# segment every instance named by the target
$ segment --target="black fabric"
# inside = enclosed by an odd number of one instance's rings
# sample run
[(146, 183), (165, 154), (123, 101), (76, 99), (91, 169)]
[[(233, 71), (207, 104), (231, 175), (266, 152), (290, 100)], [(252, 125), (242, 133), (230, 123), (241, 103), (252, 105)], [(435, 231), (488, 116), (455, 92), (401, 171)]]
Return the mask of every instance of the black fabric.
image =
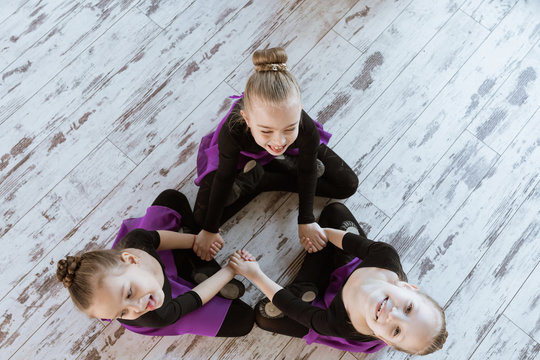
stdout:
[[(360, 236), (352, 233), (346, 233), (343, 240), (343, 251), (330, 243), (321, 251), (311, 254), (307, 254), (298, 275), (294, 281), (310, 281), (316, 284), (320, 289), (319, 293), (321, 297), (328, 284), (329, 277), (332, 271), (341, 266), (346, 264), (356, 256), (364, 261), (356, 268), (367, 267), (376, 267), (390, 270), (396, 273), (400, 279), (406, 281), (406, 277), (401, 265), (399, 256), (393, 247), (385, 243), (372, 241), (366, 238), (362, 230)], [(291, 321), (295, 321), (304, 326), (310, 328), (323, 335), (329, 335), (357, 341), (372, 341), (373, 337), (358, 333), (353, 327), (343, 304), (342, 289), (338, 292), (328, 309), (324, 310), (304, 302), (286, 289), (282, 289), (274, 295), (273, 302)], [(348, 209), (343, 204), (335, 203), (327, 206), (322, 212), (319, 222), (322, 227), (340, 228), (345, 221), (351, 221), (360, 229), (358, 224)]]
[(358, 180), (352, 170), (336, 155), (332, 151), (332, 155), (319, 152), (319, 145), (320, 139), (318, 130), (315, 124), (308, 114), (302, 110), (297, 139), (288, 148), (299, 148), (298, 163), (296, 177), (289, 174), (280, 174), (276, 177), (272, 175), (267, 183), (277, 186), (264, 187), (252, 196), (238, 200), (238, 204), (234, 204), (227, 210), (225, 206), (228, 195), (231, 191), (233, 183), (238, 172), (237, 167), (240, 151), (256, 153), (266, 150), (257, 144), (243, 120), (239, 119), (239, 111), (242, 106), (242, 100), (235, 107), (223, 125), (218, 136), (219, 160), (218, 168), (208, 180), (201, 183), (201, 187), (195, 205), (195, 214), (197, 222), (206, 230), (213, 233), (217, 232), (220, 225), (234, 214), (233, 209), (237, 211), (260, 192), (278, 190), (294, 191), (299, 193), (299, 223), (311, 223), (315, 221), (313, 213), (313, 199), (319, 182), (316, 176), (316, 159), (319, 155), (329, 160), (328, 169), (331, 174), (336, 169), (345, 165), (349, 173), (346, 179), (338, 178), (338, 182), (330, 181), (331, 185), (324, 188), (319, 195), (338, 198), (346, 198), (354, 193), (358, 184)]
[(216, 336), (217, 337), (235, 337), (247, 335), (253, 327), (255, 321), (255, 317), (253, 309), (249, 305), (238, 299), (233, 300), (224, 320)]

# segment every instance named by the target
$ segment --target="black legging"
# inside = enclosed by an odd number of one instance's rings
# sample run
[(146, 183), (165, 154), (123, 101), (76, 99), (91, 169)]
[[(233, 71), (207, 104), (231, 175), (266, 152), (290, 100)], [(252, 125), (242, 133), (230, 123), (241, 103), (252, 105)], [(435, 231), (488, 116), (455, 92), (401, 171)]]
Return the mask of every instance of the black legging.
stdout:
[[(315, 284), (319, 290), (319, 297), (323, 296), (325, 291), (329, 284), (330, 275), (335, 269), (348, 263), (355, 257), (346, 253), (331, 243), (328, 243), (327, 246), (320, 251), (313, 253), (307, 253), (300, 269), (293, 283), (304, 283), (309, 282)], [(256, 312), (256, 316), (255, 320), (258, 326), (263, 329), (268, 331), (290, 336), (301, 338), (307, 334), (310, 329), (286, 316), (282, 318), (274, 319), (269, 319)], [(337, 229), (341, 228), (346, 221), (351, 221), (359, 231), (361, 235), (365, 236), (365, 234), (349, 209), (340, 203), (333, 203), (326, 206), (321, 213), (318, 223), (323, 228), (333, 228)]]
[[(231, 337), (244, 336), (250, 332), (254, 323), (254, 313), (252, 308), (247, 304), (238, 299), (232, 301), (231, 305), (219, 330), (216, 337)], [(182, 217), (182, 225), (188, 228), (195, 233), (199, 231), (194, 219), (193, 213), (186, 196), (176, 190), (168, 189), (159, 194), (152, 204), (167, 207), (179, 213)], [(218, 270), (222, 267), (213, 259), (209, 261), (202, 260), (196, 255), (192, 249), (175, 249), (172, 250), (177, 271), (180, 277), (194, 283), (193, 274), (194, 269), (204, 267), (212, 267)]]
[[(344, 199), (349, 197), (355, 193), (358, 186), (358, 178), (352, 169), (331, 149), (324, 144), (320, 144), (317, 157), (325, 166), (325, 170), (323, 174), (317, 181), (315, 195), (320, 196), (338, 199)], [(235, 202), (228, 206), (225, 206), (220, 221), (220, 226), (239, 211), (259, 194), (268, 191), (284, 191), (298, 193), (298, 185), (296, 172), (292, 173), (288, 171), (281, 166), (279, 161), (274, 160), (264, 166), (264, 174), (260, 182), (255, 191), (249, 194), (242, 194)], [(195, 219), (198, 225), (202, 227), (205, 220), (212, 186), (216, 172), (214, 171), (205, 176), (201, 182), (194, 207)]]

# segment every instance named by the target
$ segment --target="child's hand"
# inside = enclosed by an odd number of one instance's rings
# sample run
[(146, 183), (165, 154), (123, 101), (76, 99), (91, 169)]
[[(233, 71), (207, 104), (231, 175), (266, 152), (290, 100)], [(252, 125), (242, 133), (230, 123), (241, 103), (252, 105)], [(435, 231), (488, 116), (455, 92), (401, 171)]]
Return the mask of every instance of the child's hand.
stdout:
[(321, 250), (325, 247), (328, 240), (324, 231), (317, 222), (308, 224), (299, 224), (299, 236), (301, 245), (303, 246), (305, 250), (311, 253)]
[(235, 273), (243, 276), (249, 279), (256, 275), (256, 274), (260, 272), (260, 268), (257, 261), (255, 259), (250, 253), (245, 250), (238, 250), (230, 256), (228, 265), (232, 268)]
[(217, 233), (211, 233), (204, 230), (201, 230), (194, 242), (193, 249), (196, 254), (202, 259), (206, 261), (210, 260), (220, 251), (223, 246), (224, 242), (221, 236)]

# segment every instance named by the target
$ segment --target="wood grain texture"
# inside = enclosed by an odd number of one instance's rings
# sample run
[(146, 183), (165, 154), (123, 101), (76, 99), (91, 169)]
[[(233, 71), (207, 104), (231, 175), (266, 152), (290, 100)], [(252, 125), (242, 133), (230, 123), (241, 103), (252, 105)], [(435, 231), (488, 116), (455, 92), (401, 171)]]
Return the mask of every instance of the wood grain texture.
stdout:
[[(41, 1), (31, 0), (19, 8), (0, 25), (0, 53), (9, 64), (14, 61), (32, 45), (48, 32), (54, 26), (65, 17), (80, 10), (81, 2), (70, 0), (56, 1), (52, 0), (46, 1)], [(1, 11), (6, 11), (2, 7)]]
[[(461, 7), (462, 10), (488, 29), (492, 30), (511, 10), (514, 5), (519, 1), (517, 0), (467, 0)], [(534, 4), (534, 1), (530, 2)]]
[(510, 321), (505, 316), (501, 316), (470, 358), (472, 360), (497, 360), (502, 359), (533, 360), (540, 350), (540, 345), (531, 339)]
[(512, 140), (521, 129), (525, 123), (539, 107), (540, 101), (540, 44), (536, 44), (520, 63), (520, 64), (471, 123), (467, 128), (476, 136), (500, 154), (506, 149)]
[[(538, 205), (540, 198), (540, 188), (536, 187), (527, 197), (521, 206), (504, 227), (497, 238), (481, 258), (446, 304), (445, 310), (448, 321), (447, 331), (452, 335), (447, 341), (443, 350), (431, 358), (439, 359), (468, 358), (474, 350), (476, 344), (480, 343), (495, 322), (520, 288), (527, 277), (540, 260), (540, 244), (538, 240), (540, 235), (540, 221), (538, 221)], [(468, 261), (460, 260), (454, 260), (455, 267), (460, 266), (466, 269)], [(466, 318), (470, 325), (466, 327), (460, 326), (459, 318)], [(449, 268), (450, 273), (458, 275), (456, 271)], [(461, 240), (459, 236), (454, 239), (454, 243)], [(489, 289), (485, 289), (485, 284), (489, 284)]]
[[(523, 283), (522, 287), (505, 310), (504, 315), (515, 324), (519, 327), (538, 343), (540, 343), (540, 268), (538, 264), (532, 271), (528, 278)], [(538, 222), (538, 216), (534, 221)], [(538, 215), (538, 210), (536, 214)]]
[[(458, 12), (394, 81), (386, 91), (385, 96), (376, 101), (359, 121), (352, 127), (350, 132), (336, 146), (337, 153), (346, 153), (345, 159), (356, 171), (361, 182), (358, 190), (391, 217), (414, 188), (409, 180), (403, 173), (411, 172), (417, 174), (416, 166), (420, 163), (424, 153), (434, 151), (421, 146), (428, 140), (433, 128), (419, 128), (414, 131), (409, 129), (428, 106), (460, 68), (464, 62), (476, 49), (487, 34), (485, 30), (467, 16)], [(357, 146), (357, 152), (346, 152), (347, 148), (353, 147), (357, 141), (356, 133), (364, 133), (364, 140)], [(448, 148), (438, 147), (437, 151), (444, 151)]]
[(349, 42), (355, 46), (361, 53), (365, 52), (376, 38), (397, 18), (412, 1), (410, 0), (402, 0), (390, 2), (386, 1), (369, 0), (358, 2), (336, 25), (333, 29)]
[[(287, 64), (288, 68), (293, 68), (305, 55), (339, 20), (354, 4), (356, 0), (347, 0), (336, 2), (329, 2), (321, 0), (303, 1), (298, 7), (282, 24), (277, 27), (266, 37), (259, 42), (227, 79), (227, 83), (236, 89), (243, 90), (248, 78), (254, 70), (251, 53), (256, 50), (274, 47), (281, 47), (285, 49), (288, 57)], [(298, 29), (301, 29), (303, 35), (299, 36)], [(312, 21), (315, 18), (320, 20), (316, 22)]]
[[(425, 179), (415, 190), (378, 236), (376, 240), (390, 243), (395, 246), (400, 255), (403, 267), (406, 273), (414, 266), (462, 204), (471, 194), (499, 157), (495, 152), (487, 147), (468, 132), (464, 132), (456, 141), (436, 166)], [(418, 279), (409, 277), (409, 281), (413, 283)], [(433, 217), (435, 211), (437, 216)]]
[[(536, 39), (540, 38), (540, 20), (534, 13), (531, 7), (520, 3), (506, 19), (488, 38), (438, 95), (379, 164), (360, 187), (361, 191), (372, 201), (391, 215), (399, 205), (398, 199), (406, 200), (411, 190), (415, 188), (415, 182), (420, 181), (467, 126), (494, 93), (500, 81), (501, 74), (510, 74), (521, 59), (531, 48), (526, 39), (530, 37)], [(513, 18), (527, 17), (528, 21), (523, 23), (523, 27), (516, 29)], [(511, 38), (516, 36), (512, 41), (501, 43), (503, 39)], [(407, 166), (399, 166), (393, 158), (399, 159), (400, 163)], [(393, 196), (384, 198), (389, 191)]]
[[(445, 304), (478, 262), (497, 240), (510, 243), (507, 239), (501, 240), (501, 234), (525, 199), (529, 197), (540, 177), (537, 166), (540, 160), (540, 149), (537, 145), (540, 134), (540, 112), (531, 119), (511, 145), (472, 193), (437, 237), (434, 242), (409, 273), (411, 278), (419, 279), (420, 285), (440, 303)], [(440, 273), (453, 275), (441, 277)], [(523, 246), (532, 239), (525, 239)]]
[(36, 42), (21, 56), (7, 67), (1, 74), (2, 80), (0, 91), (0, 123), (2, 123), (20, 107), (41, 87), (73, 60), (122, 16), (134, 5), (128, 2), (94, 0), (85, 4), (58, 23), (44, 36)]
[(27, 2), (30, 0), (14, 0), (12, 1), (3, 1), (0, 6), (1, 11), (0, 12), (0, 25), (8, 18)]
[(180, 2), (173, 0), (142, 0), (137, 6), (142, 12), (162, 28), (168, 27), (171, 22), (175, 18), (196, 2), (196, 0), (184, 1)]

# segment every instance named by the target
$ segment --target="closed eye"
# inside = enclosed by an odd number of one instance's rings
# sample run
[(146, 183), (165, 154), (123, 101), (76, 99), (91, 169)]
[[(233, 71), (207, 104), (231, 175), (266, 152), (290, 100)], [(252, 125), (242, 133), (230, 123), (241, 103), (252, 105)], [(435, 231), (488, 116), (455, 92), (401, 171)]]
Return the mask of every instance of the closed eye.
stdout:
[(411, 304), (409, 304), (406, 309), (405, 312), (407, 314), (408, 314), (412, 311), (413, 307), (413, 305)]

